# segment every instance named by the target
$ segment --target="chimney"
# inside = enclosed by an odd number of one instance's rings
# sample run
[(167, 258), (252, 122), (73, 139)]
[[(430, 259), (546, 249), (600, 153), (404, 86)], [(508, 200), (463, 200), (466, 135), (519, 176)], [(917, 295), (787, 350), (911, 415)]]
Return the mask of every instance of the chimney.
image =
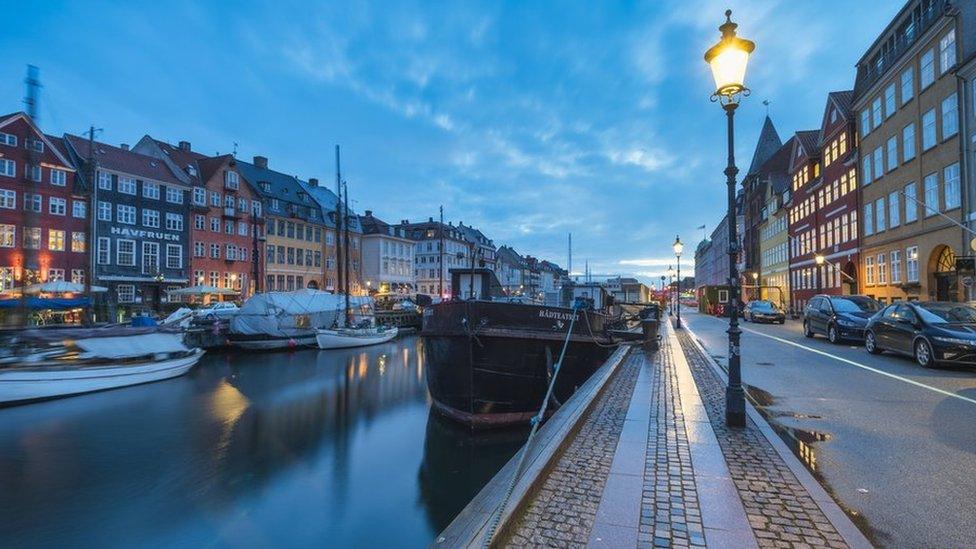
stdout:
[(434, 219), (433, 221), (433, 217), (429, 217), (429, 221), (427, 222), (432, 223), (433, 223)]
[(129, 151), (130, 150), (130, 146), (126, 143), (121, 143), (120, 146), (121, 149), (125, 151)]
[(365, 217), (372, 217), (372, 210), (365, 210)]
[(401, 225), (405, 225), (409, 224), (409, 220), (406, 219), (402, 219), (401, 221)]
[(308, 183), (310, 187), (317, 187), (319, 182), (320, 181), (316, 178), (308, 178)]
[(187, 141), (179, 141), (178, 146), (180, 150), (186, 151), (190, 151), (191, 149), (191, 143)]
[(263, 169), (268, 169), (268, 158), (263, 156), (253, 156), (253, 164), (257, 167)]

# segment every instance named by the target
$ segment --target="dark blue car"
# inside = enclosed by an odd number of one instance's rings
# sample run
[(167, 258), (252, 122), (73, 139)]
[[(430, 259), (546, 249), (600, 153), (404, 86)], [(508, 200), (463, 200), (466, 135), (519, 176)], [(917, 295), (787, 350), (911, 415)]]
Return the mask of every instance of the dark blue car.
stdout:
[(948, 302), (905, 302), (889, 305), (871, 319), (867, 326), (865, 349), (874, 355), (889, 351), (913, 357), (918, 364), (927, 368), (945, 364), (976, 365), (976, 308), (965, 304)]
[(832, 296), (826, 295), (817, 295), (810, 300), (805, 308), (803, 325), (805, 337), (813, 337), (817, 334), (825, 335), (830, 342), (839, 343), (844, 340), (863, 340), (868, 320), (881, 309), (881, 305), (875, 300), (867, 296), (857, 295)]

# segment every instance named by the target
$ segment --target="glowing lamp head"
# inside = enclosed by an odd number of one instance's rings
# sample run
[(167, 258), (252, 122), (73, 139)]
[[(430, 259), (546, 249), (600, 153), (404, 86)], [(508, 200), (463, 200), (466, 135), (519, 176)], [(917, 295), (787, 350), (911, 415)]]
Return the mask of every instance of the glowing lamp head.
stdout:
[(752, 278), (755, 280), (757, 280), (759, 276), (758, 272), (753, 272), (752, 274)]
[(680, 237), (676, 236), (676, 239), (673, 245), (673, 249), (675, 254), (678, 256), (680, 256), (683, 250), (683, 244), (680, 240)]
[(815, 261), (817, 265), (823, 265), (825, 261), (825, 256), (819, 254), (815, 256)]
[(755, 43), (751, 41), (737, 37), (735, 32), (738, 25), (731, 21), (731, 10), (727, 10), (725, 14), (727, 18), (726, 22), (718, 28), (722, 34), (721, 39), (704, 54), (705, 61), (709, 64), (716, 87), (715, 96), (730, 98), (747, 89), (744, 83), (747, 65), (750, 55), (755, 50)]

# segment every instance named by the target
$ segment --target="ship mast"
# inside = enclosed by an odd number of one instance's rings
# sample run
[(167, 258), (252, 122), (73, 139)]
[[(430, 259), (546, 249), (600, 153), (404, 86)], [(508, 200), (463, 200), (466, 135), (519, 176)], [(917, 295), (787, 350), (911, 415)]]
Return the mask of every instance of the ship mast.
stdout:
[[(26, 291), (29, 284), (30, 272), (39, 275), (38, 256), (38, 249), (33, 246), (22, 246), (23, 252), (23, 260), (21, 272), (21, 293), (18, 305), (18, 315), (24, 327), (28, 324), (28, 300)], [(28, 72), (25, 81), (27, 88), (27, 94), (24, 101), (32, 125), (39, 128), (37, 119), (38, 91), (40, 84), (38, 67), (28, 64)], [(39, 192), (39, 183), (33, 185), (32, 175), (39, 166), (39, 159), (35, 148), (26, 143), (27, 147), (27, 160), (24, 175), (24, 202), (27, 206), (27, 190), (31, 190), (33, 195)], [(31, 206), (24, 209), (24, 221), (25, 233), (36, 225), (36, 217), (33, 208), (33, 200)]]
[(350, 242), (349, 233), (348, 213), (348, 188), (346, 182), (343, 180), (343, 195), (344, 201), (343, 210), (343, 226), (345, 230), (345, 239), (343, 246), (345, 256), (343, 264), (344, 270), (344, 275), (343, 277), (345, 285), (344, 291), (345, 297), (345, 325), (348, 329), (350, 323), (349, 304), (349, 291), (350, 287), (349, 280), (349, 254)]

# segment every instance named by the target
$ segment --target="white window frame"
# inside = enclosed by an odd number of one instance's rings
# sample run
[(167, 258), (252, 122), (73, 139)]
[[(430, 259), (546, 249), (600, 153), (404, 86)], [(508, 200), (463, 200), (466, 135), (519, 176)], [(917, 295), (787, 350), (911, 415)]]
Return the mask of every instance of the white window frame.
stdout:
[(48, 201), (49, 207), (49, 215), (67, 216), (67, 199), (64, 198), (51, 196)]
[(0, 158), (0, 176), (4, 176), (14, 178), (16, 177), (16, 162), (12, 160)]
[(5, 209), (17, 209), (17, 192), (13, 190), (5, 189), (0, 189), (0, 208)]
[(72, 217), (82, 219), (86, 218), (87, 214), (87, 202), (83, 200), (72, 200)]
[[(182, 269), (183, 265), (183, 261), (182, 246), (178, 244), (166, 244), (166, 268), (171, 269)], [(173, 254), (174, 250), (176, 254)]]
[(165, 229), (173, 231), (182, 232), (184, 229), (184, 219), (181, 213), (167, 212), (165, 222)]
[(116, 292), (119, 303), (133, 303), (135, 300), (135, 286), (131, 284), (118, 284), (116, 287)]
[(144, 227), (155, 228), (160, 228), (160, 212), (157, 210), (146, 208), (142, 208), (142, 224)]
[(57, 186), (66, 186), (67, 173), (65, 170), (55, 168), (51, 168), (49, 178), (51, 184)]
[[(136, 241), (131, 239), (118, 239), (116, 242), (116, 265), (132, 267), (136, 266)], [(131, 245), (132, 249), (131, 254), (131, 261), (123, 262), (122, 249), (124, 244)]]
[(153, 182), (147, 181), (143, 181), (143, 191), (142, 196), (145, 198), (159, 200), (160, 196), (160, 184)]
[(122, 204), (116, 204), (116, 221), (122, 224), (137, 225), (137, 210), (135, 206), (133, 206)]
[(96, 258), (97, 264), (102, 265), (111, 265), (111, 238), (107, 237), (98, 237), (97, 241)]
[(137, 196), (137, 184), (134, 178), (126, 176), (118, 176), (118, 193), (133, 196)]

